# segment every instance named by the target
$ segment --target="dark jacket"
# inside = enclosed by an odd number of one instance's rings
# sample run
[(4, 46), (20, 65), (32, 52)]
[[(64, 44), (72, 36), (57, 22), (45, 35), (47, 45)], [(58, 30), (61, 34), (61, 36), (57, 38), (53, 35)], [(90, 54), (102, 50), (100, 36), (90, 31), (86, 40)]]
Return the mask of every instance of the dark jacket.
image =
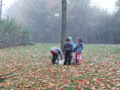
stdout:
[(65, 42), (63, 48), (63, 52), (67, 50), (71, 50), (69, 51), (72, 52), (72, 46), (70, 42)]

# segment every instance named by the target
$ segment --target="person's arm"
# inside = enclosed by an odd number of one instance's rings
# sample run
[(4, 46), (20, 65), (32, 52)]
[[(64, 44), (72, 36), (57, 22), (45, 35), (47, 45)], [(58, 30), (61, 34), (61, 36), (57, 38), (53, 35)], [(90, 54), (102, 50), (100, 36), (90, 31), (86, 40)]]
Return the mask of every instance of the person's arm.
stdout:
[(83, 43), (82, 45), (82, 50), (83, 48)]
[(74, 43), (72, 41), (72, 52), (74, 49)]
[(77, 42), (76, 45), (73, 51), (75, 52), (78, 46)]

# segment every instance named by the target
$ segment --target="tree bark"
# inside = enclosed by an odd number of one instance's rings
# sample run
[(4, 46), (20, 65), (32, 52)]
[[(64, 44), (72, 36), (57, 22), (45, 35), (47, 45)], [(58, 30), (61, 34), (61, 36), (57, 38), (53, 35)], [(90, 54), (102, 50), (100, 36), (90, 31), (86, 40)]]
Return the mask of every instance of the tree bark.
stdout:
[(64, 42), (66, 37), (66, 14), (67, 4), (67, 0), (62, 0), (62, 20), (61, 33), (61, 49), (63, 49)]
[(1, 20), (2, 12), (2, 0), (0, 2), (0, 18)]

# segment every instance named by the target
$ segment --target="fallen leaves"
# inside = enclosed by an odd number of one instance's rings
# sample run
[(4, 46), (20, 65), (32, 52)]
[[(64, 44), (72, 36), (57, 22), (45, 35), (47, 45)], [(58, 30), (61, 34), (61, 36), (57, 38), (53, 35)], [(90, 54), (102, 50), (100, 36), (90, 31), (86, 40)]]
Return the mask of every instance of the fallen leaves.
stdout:
[[(82, 54), (83, 58), (81, 64), (81, 65), (61, 66), (57, 64), (58, 65), (52, 65), (50, 60), (49, 57), (51, 58), (50, 54), (47, 52), (43, 52), (49, 50), (43, 50), (42, 52), (39, 45), (37, 45), (38, 49), (32, 47), (28, 48), (23, 47), (22, 51), (20, 46), (18, 51), (13, 49), (9, 50), (10, 51), (4, 50), (2, 51), (3, 53), (0, 52), (0, 67), (1, 65), (0, 72), (0, 81), (1, 79), (0, 85), (0, 89), (14, 89), (12, 90), (19, 89), (25, 90), (29, 89), (33, 90), (37, 89), (41, 89), (47, 90), (45, 89), (61, 90), (65, 90), (66, 88), (76, 90), (76, 89), (80, 90), (91, 89), (95, 90), (97, 89), (101, 90), (106, 89), (116, 90), (120, 88), (120, 62), (118, 58), (117, 54), (111, 54), (109, 53), (111, 52), (106, 50), (103, 54), (98, 51), (103, 50), (106, 48), (101, 49), (97, 49), (97, 46), (95, 50), (95, 52), (87, 51), (87, 50), (91, 49), (89, 48), (83, 52), (85, 53)], [(2, 76), (6, 74), (8, 75), (6, 76)], [(16, 72), (12, 73), (10, 73), (14, 71)], [(46, 55), (44, 54), (47, 53)]]

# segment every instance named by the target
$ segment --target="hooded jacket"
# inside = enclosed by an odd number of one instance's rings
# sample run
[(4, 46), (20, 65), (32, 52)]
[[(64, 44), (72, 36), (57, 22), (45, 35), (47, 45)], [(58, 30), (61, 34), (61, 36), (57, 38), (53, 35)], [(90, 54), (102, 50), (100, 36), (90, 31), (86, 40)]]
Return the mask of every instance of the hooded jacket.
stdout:
[[(56, 54), (60, 54), (61, 56), (61, 61), (63, 58), (63, 54), (60, 48), (54, 47), (50, 49), (50, 51), (54, 51)], [(57, 57), (57, 59), (58, 59), (58, 58)]]
[(67, 50), (70, 50), (68, 51), (72, 52), (72, 44), (69, 42), (65, 42), (63, 48), (63, 52)]
[(76, 47), (74, 49), (76, 53), (82, 53), (83, 47), (83, 43), (79, 42), (81, 43), (76, 43)]

